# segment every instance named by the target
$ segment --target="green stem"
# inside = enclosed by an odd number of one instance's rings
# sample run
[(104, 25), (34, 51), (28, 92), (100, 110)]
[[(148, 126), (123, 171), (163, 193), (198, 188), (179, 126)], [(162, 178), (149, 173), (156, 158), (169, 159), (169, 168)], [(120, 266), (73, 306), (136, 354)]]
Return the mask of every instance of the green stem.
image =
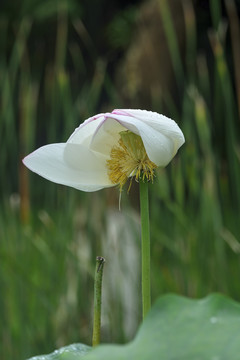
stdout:
[(151, 296), (150, 273), (150, 239), (149, 216), (148, 193), (148, 183), (146, 182), (140, 181), (140, 197), (141, 219), (141, 227), (142, 249), (142, 308), (143, 320), (151, 306)]
[(95, 279), (94, 282), (94, 308), (93, 327), (92, 346), (96, 346), (100, 343), (101, 325), (101, 306), (102, 286), (102, 282), (103, 270), (105, 259), (102, 257), (98, 256), (96, 259)]

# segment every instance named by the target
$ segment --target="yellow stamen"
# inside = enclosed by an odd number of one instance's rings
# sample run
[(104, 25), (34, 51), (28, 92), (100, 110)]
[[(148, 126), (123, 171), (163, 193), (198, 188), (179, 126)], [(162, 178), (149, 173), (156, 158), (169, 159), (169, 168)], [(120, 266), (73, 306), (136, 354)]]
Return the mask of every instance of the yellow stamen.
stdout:
[(124, 131), (120, 133), (120, 138), (118, 142), (118, 145), (113, 147), (110, 154), (110, 160), (107, 160), (108, 173), (109, 177), (113, 184), (119, 184), (121, 191), (123, 186), (126, 182), (129, 177), (135, 177), (137, 182), (141, 177), (142, 180), (153, 181), (154, 175), (154, 170), (158, 167), (149, 159), (142, 141), (141, 137), (135, 134), (130, 131)]

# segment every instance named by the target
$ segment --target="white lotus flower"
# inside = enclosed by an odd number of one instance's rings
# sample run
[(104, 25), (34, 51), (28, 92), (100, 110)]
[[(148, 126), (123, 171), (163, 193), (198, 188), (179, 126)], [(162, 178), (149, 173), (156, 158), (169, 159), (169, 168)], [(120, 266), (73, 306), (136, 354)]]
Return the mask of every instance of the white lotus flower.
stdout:
[(115, 110), (111, 113), (99, 114), (88, 119), (75, 130), (66, 143), (49, 144), (38, 149), (23, 159), (23, 163), (32, 171), (51, 181), (85, 191), (94, 191), (119, 184), (121, 189), (129, 177), (135, 176), (137, 181), (140, 177), (153, 181), (154, 171), (157, 167), (164, 167), (169, 163), (185, 140), (182, 132), (174, 121), (160, 114), (144, 110), (128, 110)]

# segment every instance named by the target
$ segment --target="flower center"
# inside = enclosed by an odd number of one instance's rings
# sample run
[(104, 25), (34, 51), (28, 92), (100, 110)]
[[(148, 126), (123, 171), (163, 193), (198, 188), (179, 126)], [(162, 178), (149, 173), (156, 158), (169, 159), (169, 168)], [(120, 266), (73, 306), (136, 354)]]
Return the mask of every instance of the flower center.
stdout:
[(120, 138), (118, 142), (118, 145), (113, 147), (110, 154), (110, 160), (107, 160), (108, 175), (113, 184), (119, 184), (121, 191), (123, 186), (126, 182), (129, 177), (135, 177), (137, 182), (141, 177), (142, 180), (153, 181), (154, 171), (157, 167), (153, 162), (149, 159), (142, 141), (141, 137), (135, 134), (130, 131), (124, 131), (120, 133)]

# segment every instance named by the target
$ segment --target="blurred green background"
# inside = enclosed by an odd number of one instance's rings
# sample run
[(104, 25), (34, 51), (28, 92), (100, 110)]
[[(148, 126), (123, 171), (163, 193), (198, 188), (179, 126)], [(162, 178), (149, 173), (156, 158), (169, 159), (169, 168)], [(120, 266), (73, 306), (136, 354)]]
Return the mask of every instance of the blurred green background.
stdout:
[(0, 356), (2, 360), (23, 359), (38, 354), (51, 352), (55, 348), (74, 342), (91, 343), (93, 295), (93, 278), (96, 255), (103, 255), (106, 259), (103, 288), (103, 324), (102, 341), (107, 342), (125, 342), (133, 337), (141, 320), (140, 253), (139, 211), (137, 183), (133, 186), (130, 195), (124, 194), (118, 211), (118, 189), (105, 190), (88, 194), (51, 183), (23, 168), (21, 158), (43, 144), (66, 141), (75, 128), (89, 116), (116, 108), (141, 108), (163, 113), (177, 121), (186, 136), (186, 142), (168, 168), (159, 170), (154, 184), (150, 186), (150, 208), (152, 251), (152, 283), (153, 301), (160, 294), (173, 292), (193, 297), (202, 297), (211, 292), (220, 291), (240, 301), (240, 218), (240, 142), (240, 32), (239, 23), (240, 1), (151, 0), (147, 1), (71, 0), (33, 0), (13, 1), (1, 0), (0, 11), (0, 184), (1, 190), (0, 225)]

